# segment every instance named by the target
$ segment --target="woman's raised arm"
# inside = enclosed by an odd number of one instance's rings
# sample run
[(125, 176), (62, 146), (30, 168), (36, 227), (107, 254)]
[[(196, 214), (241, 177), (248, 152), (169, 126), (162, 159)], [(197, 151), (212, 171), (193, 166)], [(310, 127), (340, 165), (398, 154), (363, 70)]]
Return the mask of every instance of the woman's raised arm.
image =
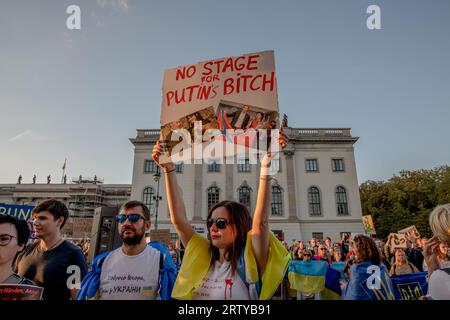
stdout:
[[(270, 169), (271, 160), (275, 157), (277, 152), (269, 152), (262, 158), (261, 165), (260, 180), (257, 199), (256, 206), (253, 218), (251, 235), (252, 237), (252, 247), (258, 267), (258, 269), (261, 275), (264, 273), (267, 261), (269, 250), (269, 234), (268, 217), (270, 208), (271, 176), (269, 171)], [(282, 149), (287, 146), (287, 138), (283, 131), (282, 127), (279, 133), (278, 142)]]
[(166, 187), (167, 199), (171, 222), (174, 226), (178, 235), (186, 248), (189, 241), (195, 232), (192, 228), (186, 215), (186, 211), (185, 206), (176, 177), (176, 168), (172, 161), (161, 163), (160, 158), (163, 152), (163, 149), (159, 140), (158, 140), (153, 149), (152, 158), (161, 168), (164, 174)]

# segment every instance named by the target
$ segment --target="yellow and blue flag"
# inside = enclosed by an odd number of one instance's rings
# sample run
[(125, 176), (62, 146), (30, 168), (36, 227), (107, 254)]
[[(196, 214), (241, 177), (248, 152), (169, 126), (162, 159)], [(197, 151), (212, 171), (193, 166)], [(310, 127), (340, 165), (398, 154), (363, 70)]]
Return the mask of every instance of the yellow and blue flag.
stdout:
[(328, 264), (324, 261), (314, 260), (309, 261), (292, 261), (289, 266), (288, 271), (288, 277), (290, 285), (290, 288), (294, 289), (299, 292), (310, 293), (319, 293), (325, 289), (325, 278), (328, 268)]
[(386, 268), (382, 262), (380, 265), (373, 265), (369, 260), (361, 263), (354, 263), (350, 269), (350, 278), (348, 283), (344, 289), (342, 295), (342, 300), (395, 300), (391, 281)]
[(391, 280), (396, 300), (417, 300), (421, 297), (427, 294), (428, 290), (427, 277), (427, 272), (417, 272), (419, 273), (414, 273), (391, 277)]

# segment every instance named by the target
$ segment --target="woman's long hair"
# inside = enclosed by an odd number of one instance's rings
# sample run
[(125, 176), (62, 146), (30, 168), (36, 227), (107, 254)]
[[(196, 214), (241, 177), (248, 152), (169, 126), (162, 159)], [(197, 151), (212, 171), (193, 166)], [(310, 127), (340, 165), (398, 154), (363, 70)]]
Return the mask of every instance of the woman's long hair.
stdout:
[[(234, 201), (225, 200), (217, 204), (210, 209), (207, 219), (211, 218), (213, 212), (216, 208), (223, 207), (228, 211), (230, 217), (229, 221), (231, 225), (234, 224), (237, 230), (237, 234), (234, 243), (226, 250), (225, 256), (231, 263), (233, 276), (237, 268), (238, 260), (246, 244), (247, 234), (250, 231), (252, 222), (249, 212), (246, 206)], [(220, 253), (218, 248), (211, 243), (210, 247), (212, 252), (212, 257), (211, 264), (213, 264), (220, 259)], [(210, 228), (208, 228), (208, 238), (210, 238)]]
[(368, 236), (362, 235), (356, 235), (353, 241), (354, 243), (357, 259), (356, 263), (358, 263), (369, 260), (372, 264), (376, 265), (380, 265), (381, 259), (379, 251), (374, 240)]

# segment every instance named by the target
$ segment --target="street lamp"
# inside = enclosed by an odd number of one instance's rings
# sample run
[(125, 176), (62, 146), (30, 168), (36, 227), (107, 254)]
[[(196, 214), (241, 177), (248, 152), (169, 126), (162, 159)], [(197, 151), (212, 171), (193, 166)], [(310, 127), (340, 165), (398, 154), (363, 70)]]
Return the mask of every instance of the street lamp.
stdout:
[(154, 181), (157, 182), (157, 193), (156, 198), (154, 195), (153, 198), (156, 202), (155, 207), (156, 205), (155, 220), (155, 230), (159, 229), (158, 228), (158, 219), (159, 201), (163, 199), (162, 198), (159, 194), (159, 190), (161, 173), (159, 167), (158, 167), (156, 172), (153, 176)]

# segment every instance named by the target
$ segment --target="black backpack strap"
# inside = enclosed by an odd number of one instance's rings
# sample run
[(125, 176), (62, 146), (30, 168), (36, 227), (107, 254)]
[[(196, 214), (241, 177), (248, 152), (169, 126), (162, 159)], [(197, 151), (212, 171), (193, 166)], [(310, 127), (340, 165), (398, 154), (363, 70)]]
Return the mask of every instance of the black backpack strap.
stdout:
[(164, 266), (164, 256), (162, 252), (160, 250), (160, 262), (159, 267), (160, 265), (160, 270), (162, 270)]
[(97, 266), (98, 268), (102, 268), (102, 266), (104, 262), (106, 257), (102, 257), (98, 262)]

